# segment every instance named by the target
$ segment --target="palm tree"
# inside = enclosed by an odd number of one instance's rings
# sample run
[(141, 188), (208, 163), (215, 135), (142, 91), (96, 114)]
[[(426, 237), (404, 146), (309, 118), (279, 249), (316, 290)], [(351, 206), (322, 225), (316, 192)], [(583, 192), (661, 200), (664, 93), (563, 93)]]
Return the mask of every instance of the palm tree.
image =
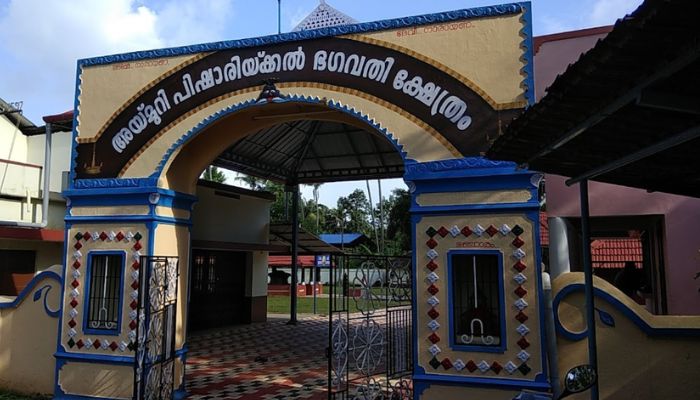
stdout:
[(313, 194), (316, 210), (316, 234), (320, 233), (319, 232), (320, 217), (319, 212), (319, 189), (322, 184), (323, 183), (314, 183), (313, 185), (312, 183), (313, 189)]
[(235, 178), (235, 179), (244, 183), (252, 190), (264, 190), (267, 184), (267, 180), (256, 177), (255, 176), (243, 175), (243, 174)]
[(204, 170), (202, 178), (208, 181), (212, 181), (218, 183), (225, 183), (226, 179), (227, 179), (223, 172), (215, 166), (210, 165)]

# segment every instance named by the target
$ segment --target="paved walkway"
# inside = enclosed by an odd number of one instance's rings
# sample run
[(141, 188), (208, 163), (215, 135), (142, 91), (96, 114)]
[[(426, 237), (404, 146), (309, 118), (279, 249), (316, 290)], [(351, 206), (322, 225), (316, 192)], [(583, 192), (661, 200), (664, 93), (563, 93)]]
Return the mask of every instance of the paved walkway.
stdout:
[(268, 322), (195, 332), (188, 339), (189, 352), (187, 362), (186, 376), (188, 399), (244, 399), (248, 400), (295, 399), (321, 400), (326, 398), (327, 368), (325, 350), (328, 345), (328, 316), (299, 315), (299, 325), (289, 326), (285, 324), (288, 320), (288, 316), (268, 316)]

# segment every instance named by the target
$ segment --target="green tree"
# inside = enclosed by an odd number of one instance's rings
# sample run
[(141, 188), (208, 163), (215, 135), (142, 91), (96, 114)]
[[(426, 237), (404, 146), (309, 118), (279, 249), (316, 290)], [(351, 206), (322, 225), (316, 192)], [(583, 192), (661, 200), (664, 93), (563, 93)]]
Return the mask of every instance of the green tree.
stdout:
[(386, 253), (392, 255), (405, 254), (411, 250), (411, 231), (410, 208), (410, 194), (405, 189), (394, 189), (389, 198), (384, 200), (384, 210), (388, 210), (388, 217), (385, 222), (387, 239), (386, 244)]
[(209, 165), (204, 171), (202, 175), (202, 179), (218, 183), (225, 183), (226, 179), (227, 179), (225, 175), (215, 166)]
[(238, 181), (245, 183), (251, 190), (255, 190), (259, 191), (261, 190), (265, 190), (268, 181), (264, 179), (253, 176), (247, 175), (242, 175), (235, 178)]

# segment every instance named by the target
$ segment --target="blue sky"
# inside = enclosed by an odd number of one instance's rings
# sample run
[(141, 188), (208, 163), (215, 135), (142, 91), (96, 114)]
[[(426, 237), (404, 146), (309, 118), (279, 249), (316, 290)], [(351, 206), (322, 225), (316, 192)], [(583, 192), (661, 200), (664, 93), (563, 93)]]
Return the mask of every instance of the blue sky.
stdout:
[[(277, 0), (0, 0), (0, 94), (0, 98), (8, 102), (23, 101), (24, 115), (41, 125), (41, 116), (61, 113), (73, 108), (76, 59), (116, 53), (266, 35), (277, 33)], [(533, 0), (533, 34), (539, 35), (611, 24), (617, 19), (634, 10), (642, 0)], [(495, 4), (499, 1), (449, 0), (432, 1), (388, 0), (327, 0), (328, 4), (362, 22)], [(289, 31), (318, 5), (319, 0), (282, 0), (282, 31)], [(325, 184), (321, 191), (322, 203), (333, 205), (338, 195), (350, 193), (358, 184)], [(398, 179), (383, 185), (385, 193), (402, 184)], [(310, 190), (305, 190), (305, 197), (311, 197)], [(358, 187), (365, 188), (364, 181)]]

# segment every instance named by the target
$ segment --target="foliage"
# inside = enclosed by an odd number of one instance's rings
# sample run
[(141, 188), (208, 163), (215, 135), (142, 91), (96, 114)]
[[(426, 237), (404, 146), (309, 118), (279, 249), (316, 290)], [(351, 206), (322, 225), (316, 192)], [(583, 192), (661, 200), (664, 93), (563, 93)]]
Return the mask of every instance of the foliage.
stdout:
[(401, 189), (394, 189), (389, 199), (385, 200), (386, 203), (383, 209), (388, 210), (388, 217), (385, 222), (386, 224), (386, 234), (387, 238), (386, 247), (386, 254), (393, 255), (399, 255), (407, 253), (411, 250), (411, 233), (410, 210), (410, 196), (407, 190)]
[(51, 398), (50, 396), (37, 394), (28, 395), (16, 393), (15, 392), (0, 390), (0, 400), (47, 400)]
[(202, 179), (218, 183), (225, 183), (227, 177), (215, 166), (208, 166), (204, 171), (202, 175)]

